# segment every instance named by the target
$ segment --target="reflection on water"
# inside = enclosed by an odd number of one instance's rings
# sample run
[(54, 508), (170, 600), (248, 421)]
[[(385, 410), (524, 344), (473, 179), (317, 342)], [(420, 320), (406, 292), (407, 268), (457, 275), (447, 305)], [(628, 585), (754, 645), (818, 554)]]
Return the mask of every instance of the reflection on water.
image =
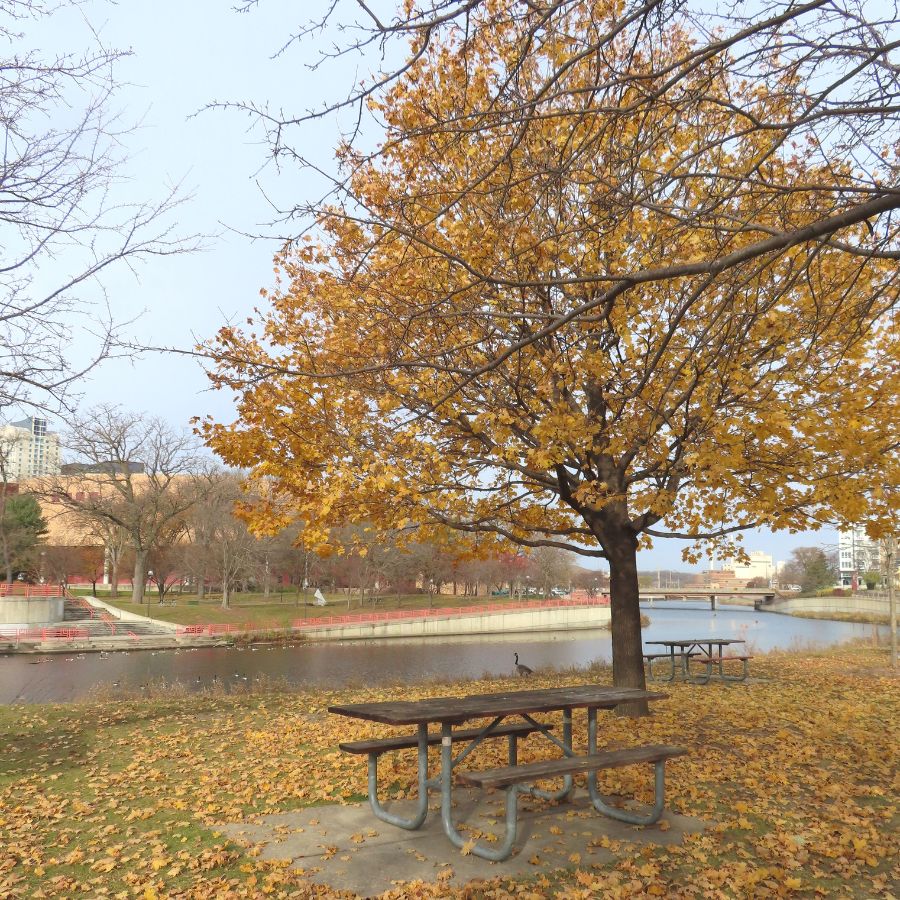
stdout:
[[(397, 639), (382, 641), (328, 643), (242, 649), (212, 648), (96, 654), (55, 654), (38, 663), (39, 657), (19, 655), (0, 657), (0, 703), (64, 701), (85, 697), (98, 688), (138, 689), (141, 685), (163, 681), (179, 683), (194, 691), (215, 685), (242, 686), (260, 678), (282, 679), (296, 685), (339, 687), (513, 674), (513, 652), (518, 651), (522, 662), (534, 668), (571, 668), (611, 659), (611, 636), (607, 630), (470, 636), (441, 639)], [(652, 623), (643, 632), (644, 641), (671, 638), (716, 637), (745, 639), (752, 651), (823, 646), (874, 635), (874, 626), (796, 618), (727, 605), (712, 613), (707, 604), (661, 601), (641, 607)]]

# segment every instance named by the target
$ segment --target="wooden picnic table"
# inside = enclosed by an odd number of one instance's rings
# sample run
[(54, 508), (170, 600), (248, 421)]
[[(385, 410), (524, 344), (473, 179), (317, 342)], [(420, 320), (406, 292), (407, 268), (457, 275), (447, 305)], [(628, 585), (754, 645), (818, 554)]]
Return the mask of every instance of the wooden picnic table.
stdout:
[[(644, 653), (649, 665), (649, 676), (655, 680), (674, 681), (680, 671), (684, 679), (705, 684), (715, 675), (723, 680), (745, 680), (749, 673), (748, 661), (751, 657), (745, 653), (735, 654), (725, 654), (724, 648), (737, 644), (745, 644), (744, 639), (703, 637), (682, 639), (647, 641), (646, 645), (660, 645), (667, 649), (663, 654)], [(668, 658), (672, 666), (668, 677), (657, 679), (653, 672), (652, 661), (657, 657)], [(741, 676), (725, 675), (724, 662), (738, 659), (743, 662), (743, 672)], [(690, 673), (690, 663), (693, 659), (705, 665), (705, 674), (699, 677), (692, 677)]]
[[(343, 743), (340, 749), (368, 755), (368, 795), (374, 814), (385, 822), (412, 830), (424, 824), (428, 811), (428, 788), (440, 789), (442, 826), (452, 844), (463, 848), (465, 840), (452, 820), (454, 771), (485, 738), (507, 737), (509, 765), (499, 769), (458, 773), (461, 780), (479, 787), (506, 789), (507, 808), (505, 841), (496, 846), (477, 844), (468, 848), (473, 854), (498, 862), (512, 854), (517, 824), (516, 798), (519, 792), (558, 801), (571, 795), (574, 773), (637, 763), (653, 763), (656, 768), (656, 801), (648, 816), (638, 814), (606, 804), (598, 791), (593, 773), (587, 778), (592, 803), (600, 812), (633, 824), (653, 824), (662, 813), (664, 788), (663, 766), (666, 759), (687, 752), (677, 747), (653, 746), (597, 753), (597, 710), (611, 710), (623, 702), (664, 700), (665, 694), (634, 688), (618, 688), (591, 684), (578, 686), (449, 697), (343, 704), (329, 707), (330, 713), (395, 726), (416, 725), (417, 734)], [(377, 766), (379, 755), (395, 749), (418, 749), (417, 808), (413, 817), (401, 817), (383, 808), (377, 796)], [(536, 733), (562, 750), (562, 758), (521, 765), (517, 761), (517, 739)], [(588, 738), (587, 756), (577, 756), (572, 743), (572, 712), (577, 709), (586, 709)], [(562, 711), (562, 739), (552, 735), (552, 726), (534, 719), (534, 715)], [(428, 746), (441, 743), (440, 772), (430, 779), (428, 772)], [(534, 788), (534, 780), (562, 776), (563, 787), (555, 792)], [(464, 730), (455, 727), (468, 721), (490, 719), (487, 724)], [(454, 758), (452, 752), (453, 743), (466, 743), (466, 748)], [(428, 732), (431, 722), (440, 725), (440, 733)]]

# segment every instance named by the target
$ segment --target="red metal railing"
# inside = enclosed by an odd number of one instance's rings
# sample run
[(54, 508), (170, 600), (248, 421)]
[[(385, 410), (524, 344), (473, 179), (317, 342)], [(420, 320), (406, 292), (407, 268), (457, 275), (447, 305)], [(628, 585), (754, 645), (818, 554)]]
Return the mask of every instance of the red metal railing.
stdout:
[(19, 582), (11, 583), (0, 583), (0, 597), (8, 596), (23, 597), (59, 597), (64, 595), (63, 587), (56, 585), (32, 585)]
[(102, 618), (105, 611), (95, 607), (88, 601), (84, 597), (76, 596), (67, 593), (66, 598), (69, 602), (76, 605), (89, 614), (90, 619), (98, 618)]
[(279, 622), (250, 622), (246, 623), (215, 623), (195, 624), (183, 626), (178, 626), (175, 633), (179, 635), (198, 635), (215, 636), (239, 633), (291, 630), (292, 626), (287, 626)]
[(26, 641), (69, 640), (83, 639), (89, 637), (89, 633), (87, 629), (76, 627), (34, 627), (4, 628), (0, 625), (0, 638), (5, 640)]

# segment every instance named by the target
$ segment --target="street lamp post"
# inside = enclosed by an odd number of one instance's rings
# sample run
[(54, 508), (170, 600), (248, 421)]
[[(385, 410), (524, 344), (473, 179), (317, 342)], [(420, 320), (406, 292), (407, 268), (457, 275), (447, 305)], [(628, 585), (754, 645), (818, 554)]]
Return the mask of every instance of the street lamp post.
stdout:
[[(149, 603), (149, 591), (145, 583), (145, 589), (144, 593), (147, 612), (146, 614), (148, 619), (150, 618)], [(147, 571), (147, 582), (152, 585), (153, 572), (152, 569)]]

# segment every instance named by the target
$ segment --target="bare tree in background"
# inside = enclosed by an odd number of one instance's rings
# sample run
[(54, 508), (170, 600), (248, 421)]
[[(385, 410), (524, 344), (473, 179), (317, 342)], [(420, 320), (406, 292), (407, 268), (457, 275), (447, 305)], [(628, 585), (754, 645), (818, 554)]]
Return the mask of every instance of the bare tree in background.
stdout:
[[(118, 200), (117, 189), (123, 174), (122, 142), (129, 129), (118, 120), (113, 105), (117, 83), (113, 68), (128, 53), (106, 48), (88, 27), (89, 49), (53, 56), (29, 46), (28, 25), (77, 5), (76, 0), (0, 0), (0, 124), (3, 146), (0, 162), (0, 226), (4, 232), (0, 254), (0, 410), (11, 405), (56, 408), (67, 407), (73, 383), (114, 351), (117, 330), (105, 302), (101, 276), (110, 265), (133, 266), (139, 259), (188, 251), (197, 247), (196, 237), (180, 238), (174, 233), (170, 214), (180, 201), (178, 188), (170, 188), (158, 201)], [(79, 345), (92, 348), (80, 363), (73, 363), (73, 327), (78, 327)]]
[(222, 609), (228, 609), (233, 591), (240, 581), (257, 573), (263, 545), (248, 529), (246, 524), (236, 514), (242, 495), (239, 476), (235, 473), (210, 468), (201, 480), (202, 488), (192, 509), (187, 523), (190, 545), (186, 547), (187, 558), (199, 585), (198, 594), (203, 595), (207, 578), (220, 581), (222, 590)]
[(149, 552), (147, 558), (148, 580), (156, 589), (158, 602), (162, 604), (171, 589), (177, 584), (181, 582), (185, 568), (186, 544), (185, 539), (190, 522), (186, 515), (172, 520), (167, 528), (163, 529), (155, 545)]
[(307, 548), (303, 541), (303, 528), (301, 524), (291, 524), (273, 537), (262, 538), (262, 561), (269, 578), (276, 577), (281, 583), (285, 576), (296, 589), (295, 602), (298, 606), (302, 593), (305, 606), (308, 601), (307, 592), (310, 586), (318, 583), (319, 577), (322, 573), (318, 557)]
[(529, 558), (535, 577), (540, 583), (543, 596), (550, 596), (552, 589), (557, 586), (563, 586), (568, 587), (571, 579), (574, 563), (574, 557), (572, 553), (557, 548), (547, 547), (537, 547), (531, 553)]
[(86, 562), (82, 547), (62, 545), (58, 546), (47, 546), (42, 554), (41, 576), (50, 584), (68, 586), (71, 578), (84, 574)]
[[(185, 568), (192, 580), (196, 582), (196, 592), (199, 599), (204, 599), (208, 581), (215, 580), (218, 569), (218, 557), (216, 545), (216, 528), (223, 502), (222, 472), (211, 468), (205, 472), (204, 477), (206, 484), (202, 494), (189, 512), (185, 537), (184, 560)], [(233, 500), (227, 499), (228, 507), (233, 506)]]
[(9, 561), (9, 541), (6, 524), (7, 520), (6, 512), (8, 499), (10, 495), (9, 460), (10, 446), (5, 443), (0, 443), (0, 557), (2, 557), (7, 582), (12, 581), (12, 573)]
[(130, 545), (128, 532), (117, 522), (123, 518), (121, 513), (117, 514), (112, 500), (110, 500), (110, 510), (114, 515), (110, 518), (100, 518), (88, 512), (83, 515), (75, 513), (68, 516), (75, 528), (96, 540), (102, 548), (103, 562), (103, 569), (109, 580), (111, 600), (118, 598), (118, 587), (120, 579), (120, 568)]
[(75, 420), (66, 439), (66, 447), (82, 465), (76, 477), (51, 476), (41, 479), (39, 491), (41, 496), (71, 512), (79, 521), (92, 520), (100, 527), (115, 526), (127, 534), (130, 547), (134, 554), (133, 603), (143, 603), (149, 553), (163, 542), (166, 536), (183, 523), (188, 512), (209, 489), (210, 480), (204, 477), (205, 462), (199, 455), (193, 437), (176, 432), (161, 418), (130, 415), (113, 406), (98, 406)]

